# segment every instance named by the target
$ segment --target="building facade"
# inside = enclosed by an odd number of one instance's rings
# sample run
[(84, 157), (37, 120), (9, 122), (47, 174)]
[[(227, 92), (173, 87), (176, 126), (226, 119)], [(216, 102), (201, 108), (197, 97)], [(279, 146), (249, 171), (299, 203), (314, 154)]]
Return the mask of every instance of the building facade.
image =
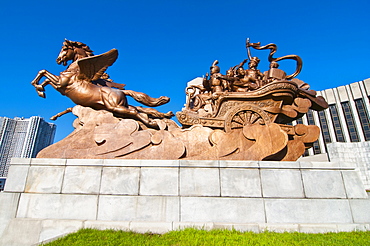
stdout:
[(30, 158), (35, 157), (39, 151), (53, 143), (56, 129), (56, 125), (51, 123), (46, 122), (42, 117), (34, 116), (28, 119), (20, 118), (17, 117), (12, 119), (5, 117), (0, 117), (0, 177), (6, 177), (7, 175), (9, 162), (12, 157)]
[(320, 91), (317, 93), (325, 98), (329, 105), (328, 109), (319, 112), (311, 110), (303, 117), (293, 123), (293, 125), (302, 123), (308, 125), (318, 125), (321, 129), (321, 135), (318, 141), (314, 144), (313, 148), (309, 149), (306, 155), (312, 155), (328, 153), (327, 146), (324, 144), (339, 142), (346, 143), (363, 142), (370, 141), (370, 79), (366, 79), (366, 80), (349, 84), (344, 86), (340, 86), (335, 88)]

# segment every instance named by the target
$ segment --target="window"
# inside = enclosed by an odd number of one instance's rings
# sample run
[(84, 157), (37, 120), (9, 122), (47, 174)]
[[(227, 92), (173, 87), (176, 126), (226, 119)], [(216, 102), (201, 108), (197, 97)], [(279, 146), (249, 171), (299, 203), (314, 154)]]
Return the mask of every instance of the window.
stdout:
[(351, 142), (359, 142), (359, 138), (357, 130), (355, 124), (351, 108), (349, 102), (343, 102), (341, 103), (345, 118), (348, 128)]
[[(307, 113), (308, 125), (315, 125), (314, 117), (313, 115), (313, 111), (310, 109)], [(314, 154), (320, 154), (321, 152), (320, 145), (319, 147), (318, 141), (315, 141), (313, 144), (313, 148)]]
[(329, 143), (332, 142), (329, 132), (327, 120), (325, 115), (324, 111), (320, 111), (319, 114), (319, 122), (320, 120), (321, 129), (325, 143)]
[(369, 121), (369, 117), (366, 111), (364, 103), (362, 99), (356, 99), (355, 102), (356, 107), (359, 115), (360, 121), (362, 127), (363, 133), (364, 131), (365, 140), (368, 141), (370, 140), (370, 130)]
[(345, 138), (344, 137), (342, 127), (339, 118), (337, 108), (335, 104), (331, 104), (333, 105), (329, 105), (329, 109), (334, 126), (334, 128), (336, 136), (336, 140), (339, 142), (345, 142)]

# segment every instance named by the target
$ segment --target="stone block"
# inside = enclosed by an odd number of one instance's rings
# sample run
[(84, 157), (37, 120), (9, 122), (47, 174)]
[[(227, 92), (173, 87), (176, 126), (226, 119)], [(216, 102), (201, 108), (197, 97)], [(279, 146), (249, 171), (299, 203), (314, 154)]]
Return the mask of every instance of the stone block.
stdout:
[(58, 238), (67, 234), (75, 232), (82, 228), (83, 228), (83, 221), (81, 220), (42, 220), (41, 225), (41, 234), (40, 232), (39, 242), (46, 242), (50, 240)]
[(0, 245), (9, 246), (22, 246), (37, 245), (39, 241), (39, 237), (41, 230), (41, 220), (19, 219), (14, 219), (10, 221), (10, 222), (3, 235), (0, 239)]
[(28, 177), (26, 182), (25, 191), (27, 193), (60, 193), (61, 191), (64, 172), (65, 166), (31, 166), (29, 170)]
[(352, 212), (353, 220), (354, 223), (365, 223), (369, 224), (370, 222), (370, 199), (352, 199), (354, 200), (349, 200)]
[(261, 188), (260, 172), (259, 169), (253, 169), (231, 168), (220, 168), (221, 192), (221, 196), (242, 197), (262, 197)]
[(307, 198), (346, 198), (346, 195), (344, 187), (343, 180), (340, 170), (302, 170), (302, 175), (304, 186), (305, 194)]
[(335, 199), (265, 199), (266, 218), (268, 223), (352, 223), (351, 209), (347, 200)]
[(179, 168), (165, 168), (145, 167), (141, 167), (140, 186), (140, 195), (178, 195)]
[(31, 158), (24, 158), (12, 157), (11, 160), (10, 165), (30, 165), (31, 161)]
[(150, 222), (136, 221), (132, 221), (130, 224), (130, 230), (135, 232), (142, 233), (149, 233), (147, 232), (153, 233), (162, 234), (172, 230), (172, 222)]
[(62, 190), (62, 193), (66, 193), (71, 194), (75, 193), (80, 194), (97, 194), (99, 193), (101, 177), (102, 167), (98, 167), (76, 166), (67, 166), (65, 172)]
[(211, 222), (234, 223), (264, 223), (265, 221), (264, 207), (263, 200), (259, 198), (231, 198), (221, 197), (223, 198), (215, 197), (181, 197), (181, 222)]
[(104, 166), (108, 167), (112, 166), (113, 167), (140, 167), (141, 165), (141, 160), (137, 159), (104, 159), (103, 164)]
[(32, 158), (31, 161), (31, 165), (35, 165), (52, 166), (65, 166), (67, 161), (66, 159), (62, 159), (44, 158)]
[(213, 223), (213, 229), (221, 229), (232, 230), (236, 230), (241, 232), (245, 232), (247, 231), (257, 233), (261, 232), (260, 231), (259, 224), (255, 223), (248, 224), (232, 223)]
[(20, 198), (18, 209), (17, 218), (58, 219), (90, 220), (96, 219), (97, 207), (97, 195), (77, 195), (55, 194), (33, 194), (29, 193), (27, 194), (22, 194)]
[(220, 165), (218, 160), (180, 160), (179, 163), (180, 163), (180, 167), (219, 167)]
[(88, 220), (84, 222), (84, 228), (89, 228), (101, 230), (118, 230), (129, 231), (130, 229), (130, 221), (104, 221), (92, 220)]
[(301, 168), (310, 169), (337, 169), (341, 167), (339, 163), (333, 162), (328, 162), (310, 161), (300, 161), (300, 166)]
[(5, 184), (4, 191), (9, 192), (24, 192), (25, 190), (25, 186), (28, 173), (30, 166), (28, 165), (11, 165), (10, 167), (9, 165), (8, 175)]
[(368, 231), (370, 229), (369, 224), (337, 224), (337, 231), (340, 232), (344, 232), (361, 231)]
[(302, 182), (301, 174), (300, 170), (292, 169), (261, 169), (261, 173), (262, 193), (263, 197), (276, 197), (299, 198), (303, 198), (304, 196)]
[(182, 230), (188, 228), (192, 228), (204, 230), (210, 230), (214, 229), (214, 223), (210, 222), (206, 223), (198, 222), (173, 222), (173, 230)]
[(363, 182), (361, 181), (359, 173), (356, 171), (342, 171), (342, 175), (344, 182), (345, 190), (348, 198), (352, 199), (355, 198), (364, 198), (364, 199), (368, 198)]
[(140, 163), (141, 167), (179, 167), (180, 163), (180, 160), (140, 160)]
[(342, 171), (342, 175), (346, 192), (348, 198), (352, 199), (353, 198), (368, 198), (363, 182), (362, 182), (358, 171)]
[(98, 214), (98, 220), (121, 221), (162, 221), (164, 222), (179, 221), (179, 197), (151, 196), (113, 196), (101, 195), (99, 199)]
[(102, 194), (125, 195), (139, 195), (139, 185), (140, 167), (103, 167), (102, 178), (100, 192)]
[(180, 168), (180, 192), (179, 190), (181, 196), (220, 196), (220, 189), (219, 168)]
[(219, 166), (222, 168), (259, 168), (259, 162), (257, 161), (242, 161), (224, 160), (219, 160)]
[(323, 233), (338, 232), (337, 225), (335, 224), (301, 224), (299, 230), (302, 233)]
[(11, 219), (15, 218), (19, 200), (20, 194), (21, 193), (12, 193), (0, 192), (0, 238), (6, 228), (7, 224), (9, 223)]
[(102, 166), (104, 162), (104, 160), (102, 159), (67, 159), (66, 165), (69, 166)]
[(281, 233), (288, 232), (299, 232), (299, 224), (289, 224), (279, 223), (277, 224), (260, 224), (259, 226), (260, 232), (264, 232), (265, 231)]
[(259, 161), (259, 164), (260, 168), (275, 168), (279, 169), (284, 168), (288, 168), (292, 169), (296, 168), (300, 168), (300, 164), (299, 161)]

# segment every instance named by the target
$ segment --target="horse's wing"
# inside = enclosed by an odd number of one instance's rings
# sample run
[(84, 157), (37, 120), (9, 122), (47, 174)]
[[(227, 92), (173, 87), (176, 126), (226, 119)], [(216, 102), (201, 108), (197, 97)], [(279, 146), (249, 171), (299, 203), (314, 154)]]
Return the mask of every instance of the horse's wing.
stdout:
[(78, 67), (79, 65), (80, 71), (78, 77), (79, 79), (93, 81), (98, 79), (103, 75), (107, 68), (113, 64), (116, 60), (118, 56), (118, 50), (114, 49), (111, 50), (103, 54), (89, 57), (83, 58), (77, 61)]

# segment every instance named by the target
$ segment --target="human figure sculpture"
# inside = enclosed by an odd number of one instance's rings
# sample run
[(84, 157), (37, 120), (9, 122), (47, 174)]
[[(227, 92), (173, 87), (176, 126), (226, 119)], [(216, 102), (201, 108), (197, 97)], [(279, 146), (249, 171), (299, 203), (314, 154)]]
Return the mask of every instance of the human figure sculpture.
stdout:
[[(160, 118), (169, 118), (173, 116), (173, 112), (162, 113), (152, 108), (135, 107), (128, 104), (126, 95), (132, 96), (135, 100), (147, 106), (152, 107), (162, 105), (168, 102), (170, 98), (162, 96), (158, 98), (153, 98), (143, 93), (130, 90), (123, 90), (124, 85), (113, 83), (105, 73), (106, 69), (114, 63), (118, 56), (118, 52), (115, 48), (101, 55), (93, 55), (92, 51), (86, 44), (79, 42), (65, 40), (57, 59), (57, 63), (66, 66), (68, 61), (72, 61), (65, 71), (61, 72), (59, 77), (45, 70), (41, 70), (36, 77), (31, 83), (36, 89), (39, 96), (45, 97), (44, 91), (44, 87), (49, 84), (63, 95), (67, 96), (75, 103), (79, 105), (92, 108), (96, 110), (106, 110), (112, 112), (115, 116), (125, 118), (130, 118), (138, 120), (148, 127), (158, 128), (158, 123), (153, 119)], [(72, 111), (67, 109), (67, 110), (51, 118), (55, 119), (63, 114)], [(39, 84), (42, 77), (46, 77), (45, 81)], [(113, 88), (118, 87), (119, 89)]]
[(249, 62), (248, 63), (248, 70), (246, 70), (246, 72), (245, 76), (242, 80), (247, 86), (249, 89), (250, 90), (254, 90), (261, 87), (263, 84), (262, 85), (263, 74), (257, 68), (260, 61), (258, 57), (251, 57)]
[(247, 59), (237, 66), (236, 72), (235, 72), (233, 77), (229, 76), (230, 75), (224, 76), (222, 76), (223, 79), (229, 81), (231, 89), (231, 91), (236, 92), (247, 92), (253, 90), (255, 90), (262, 86), (262, 81), (263, 75), (257, 68), (257, 67), (259, 63), (259, 59), (256, 57), (252, 57), (248, 64), (249, 67), (246, 71), (243, 67), (244, 63), (248, 60)]
[(218, 62), (219, 61), (215, 60), (210, 68), (210, 75), (208, 78), (208, 72), (206, 75), (204, 79), (203, 80), (203, 84), (204, 88), (205, 88), (213, 93), (217, 93), (216, 94), (221, 92), (224, 91), (223, 85), (221, 79), (220, 81), (220, 77), (223, 75), (220, 72), (220, 68), (221, 67), (217, 66)]

